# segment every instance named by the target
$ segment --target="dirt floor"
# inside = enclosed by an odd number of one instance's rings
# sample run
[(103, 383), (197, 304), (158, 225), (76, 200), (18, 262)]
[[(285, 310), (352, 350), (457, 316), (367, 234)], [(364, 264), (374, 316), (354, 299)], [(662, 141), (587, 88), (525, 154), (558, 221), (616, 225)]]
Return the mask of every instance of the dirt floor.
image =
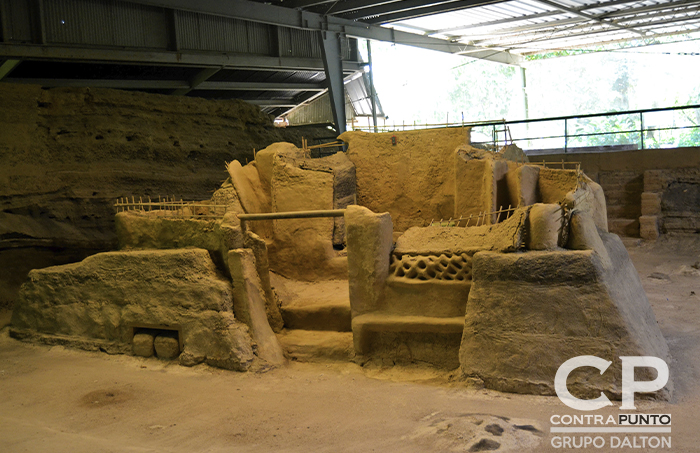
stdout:
[[(262, 373), (236, 373), (202, 366), (187, 368), (154, 359), (118, 356), (21, 343), (9, 338), (7, 327), (0, 332), (0, 452), (225, 452), (268, 451), (378, 452), (487, 451), (517, 451), (521, 452), (562, 451), (551, 447), (550, 416), (577, 413), (553, 397), (518, 395), (468, 388), (443, 374), (424, 369), (363, 369), (351, 363), (291, 364), (287, 367)], [(700, 258), (700, 238), (663, 239), (654, 244), (625, 240), (672, 352), (671, 375), (676, 387), (672, 402), (636, 401), (640, 412), (673, 414), (671, 450), (675, 452), (697, 452), (700, 439), (700, 296)], [(616, 406), (594, 412), (605, 415), (622, 413)], [(9, 322), (9, 312), (1, 312), (0, 328)], [(590, 448), (577, 451), (609, 451)]]

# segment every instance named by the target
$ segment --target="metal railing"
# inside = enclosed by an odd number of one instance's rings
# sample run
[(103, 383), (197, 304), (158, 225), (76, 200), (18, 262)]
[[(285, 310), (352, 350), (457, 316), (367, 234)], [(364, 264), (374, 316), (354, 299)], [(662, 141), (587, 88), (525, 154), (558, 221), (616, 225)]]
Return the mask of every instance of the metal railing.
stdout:
[[(479, 147), (495, 150), (512, 142), (529, 153), (540, 154), (567, 152), (591, 152), (700, 146), (700, 104), (694, 105), (555, 117), (508, 121), (502, 119), (477, 122), (465, 122), (441, 123), (383, 124), (378, 127), (378, 132), (390, 132), (452, 127), (470, 127), (472, 145)], [(373, 127), (353, 126), (354, 130), (374, 131)]]
[[(514, 121), (499, 121), (472, 127), (472, 145), (497, 149), (501, 143), (510, 143), (510, 136), (515, 137), (512, 142), (529, 153), (540, 154), (567, 152), (589, 152), (670, 148), (690, 146), (700, 146), (700, 105), (677, 106), (679, 107), (660, 108), (534, 119)], [(499, 130), (504, 130), (501, 136)]]

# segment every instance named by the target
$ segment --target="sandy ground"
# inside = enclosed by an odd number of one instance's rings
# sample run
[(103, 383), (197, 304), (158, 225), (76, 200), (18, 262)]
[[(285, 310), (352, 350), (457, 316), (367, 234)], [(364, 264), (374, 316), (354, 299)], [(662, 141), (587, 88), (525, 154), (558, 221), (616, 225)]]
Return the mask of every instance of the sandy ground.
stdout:
[[(499, 451), (562, 451), (551, 446), (550, 417), (555, 414), (575, 414), (555, 397), (517, 395), (468, 388), (444, 375), (425, 369), (363, 369), (353, 364), (294, 364), (264, 373), (235, 373), (202, 366), (187, 368), (153, 359), (118, 356), (21, 343), (9, 338), (7, 327), (0, 332), (0, 452), (205, 452), (290, 451), (354, 452), (389, 451), (412, 452), (487, 450), (500, 443)], [(647, 245), (636, 240), (625, 240), (672, 352), (671, 375), (676, 385), (672, 402), (637, 402), (639, 410), (650, 413), (672, 413), (672, 452), (697, 452), (700, 444), (700, 270), (691, 267), (700, 259), (700, 238), (665, 240)], [(594, 413), (618, 415), (621, 411), (615, 406)], [(9, 312), (0, 313), (0, 327), (9, 323)], [(584, 451), (609, 451), (605, 448)], [(653, 451), (638, 447), (635, 451)]]

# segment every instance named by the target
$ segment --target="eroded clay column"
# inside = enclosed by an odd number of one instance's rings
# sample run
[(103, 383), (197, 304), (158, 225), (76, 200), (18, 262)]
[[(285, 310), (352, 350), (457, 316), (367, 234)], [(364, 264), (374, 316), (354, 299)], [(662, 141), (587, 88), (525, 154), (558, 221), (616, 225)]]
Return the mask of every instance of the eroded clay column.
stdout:
[(361, 206), (351, 205), (346, 208), (345, 219), (348, 261), (349, 292), (352, 317), (371, 311), (377, 310), (382, 301), (385, 282), (388, 276), (391, 249), (393, 241), (392, 236), (393, 224), (389, 213), (375, 214), (370, 210)]

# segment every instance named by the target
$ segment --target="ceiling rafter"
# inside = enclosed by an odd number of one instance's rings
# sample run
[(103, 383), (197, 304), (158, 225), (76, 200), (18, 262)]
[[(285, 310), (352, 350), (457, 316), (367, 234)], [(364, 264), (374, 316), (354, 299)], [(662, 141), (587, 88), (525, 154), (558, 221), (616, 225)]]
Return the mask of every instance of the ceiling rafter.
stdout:
[(622, 26), (617, 24), (613, 22), (600, 19), (593, 15), (588, 14), (562, 4), (556, 1), (552, 0), (530, 0), (534, 2), (542, 4), (564, 11), (577, 15), (592, 21), (608, 25), (613, 27), (627, 29), (633, 32), (642, 36), (646, 36), (646, 33), (635, 29), (631, 27)]
[[(547, 29), (542, 29), (536, 24), (506, 29), (502, 29), (496, 32), (469, 35), (475, 43), (485, 46), (496, 44), (516, 47), (521, 44), (530, 42), (529, 40), (521, 41), (525, 37), (538, 37), (545, 36), (551, 41), (558, 39), (563, 39), (562, 34), (566, 37), (581, 36), (605, 33), (610, 31), (601, 27), (596, 30), (591, 30), (589, 23), (581, 23), (581, 21), (572, 20), (572, 22), (558, 22)], [(636, 21), (645, 20), (645, 22), (639, 22), (635, 24), (635, 28), (644, 28), (653, 27), (670, 23), (680, 23), (692, 21), (700, 21), (700, 17), (687, 17), (683, 19), (664, 19), (650, 14), (641, 19), (637, 17)], [(521, 40), (517, 42), (507, 41), (508, 35)], [(574, 25), (567, 27), (556, 28), (568, 24)], [(700, 4), (693, 8), (700, 11)], [(488, 37), (485, 39), (478, 39), (481, 37)], [(497, 39), (494, 35), (501, 36)], [(624, 28), (619, 31), (626, 31)]]
[(394, 23), (403, 20), (413, 19), (426, 16), (462, 10), (479, 6), (503, 2), (503, 0), (463, 0), (438, 4), (391, 13), (384, 14), (367, 20), (368, 23), (377, 24), (381, 24)]
[(488, 59), (502, 63), (517, 65), (520, 61), (518, 57), (505, 52), (483, 51), (464, 44), (454, 43), (447, 40), (425, 36), (334, 16), (328, 16), (306, 11), (299, 11), (295, 14), (290, 14), (289, 8), (246, 0), (200, 0), (196, 3), (189, 0), (126, 0), (131, 3), (141, 4), (176, 10), (180, 10), (214, 15), (303, 30), (339, 33), (351, 37), (389, 42), (449, 53), (458, 54), (468, 48), (474, 58)]

